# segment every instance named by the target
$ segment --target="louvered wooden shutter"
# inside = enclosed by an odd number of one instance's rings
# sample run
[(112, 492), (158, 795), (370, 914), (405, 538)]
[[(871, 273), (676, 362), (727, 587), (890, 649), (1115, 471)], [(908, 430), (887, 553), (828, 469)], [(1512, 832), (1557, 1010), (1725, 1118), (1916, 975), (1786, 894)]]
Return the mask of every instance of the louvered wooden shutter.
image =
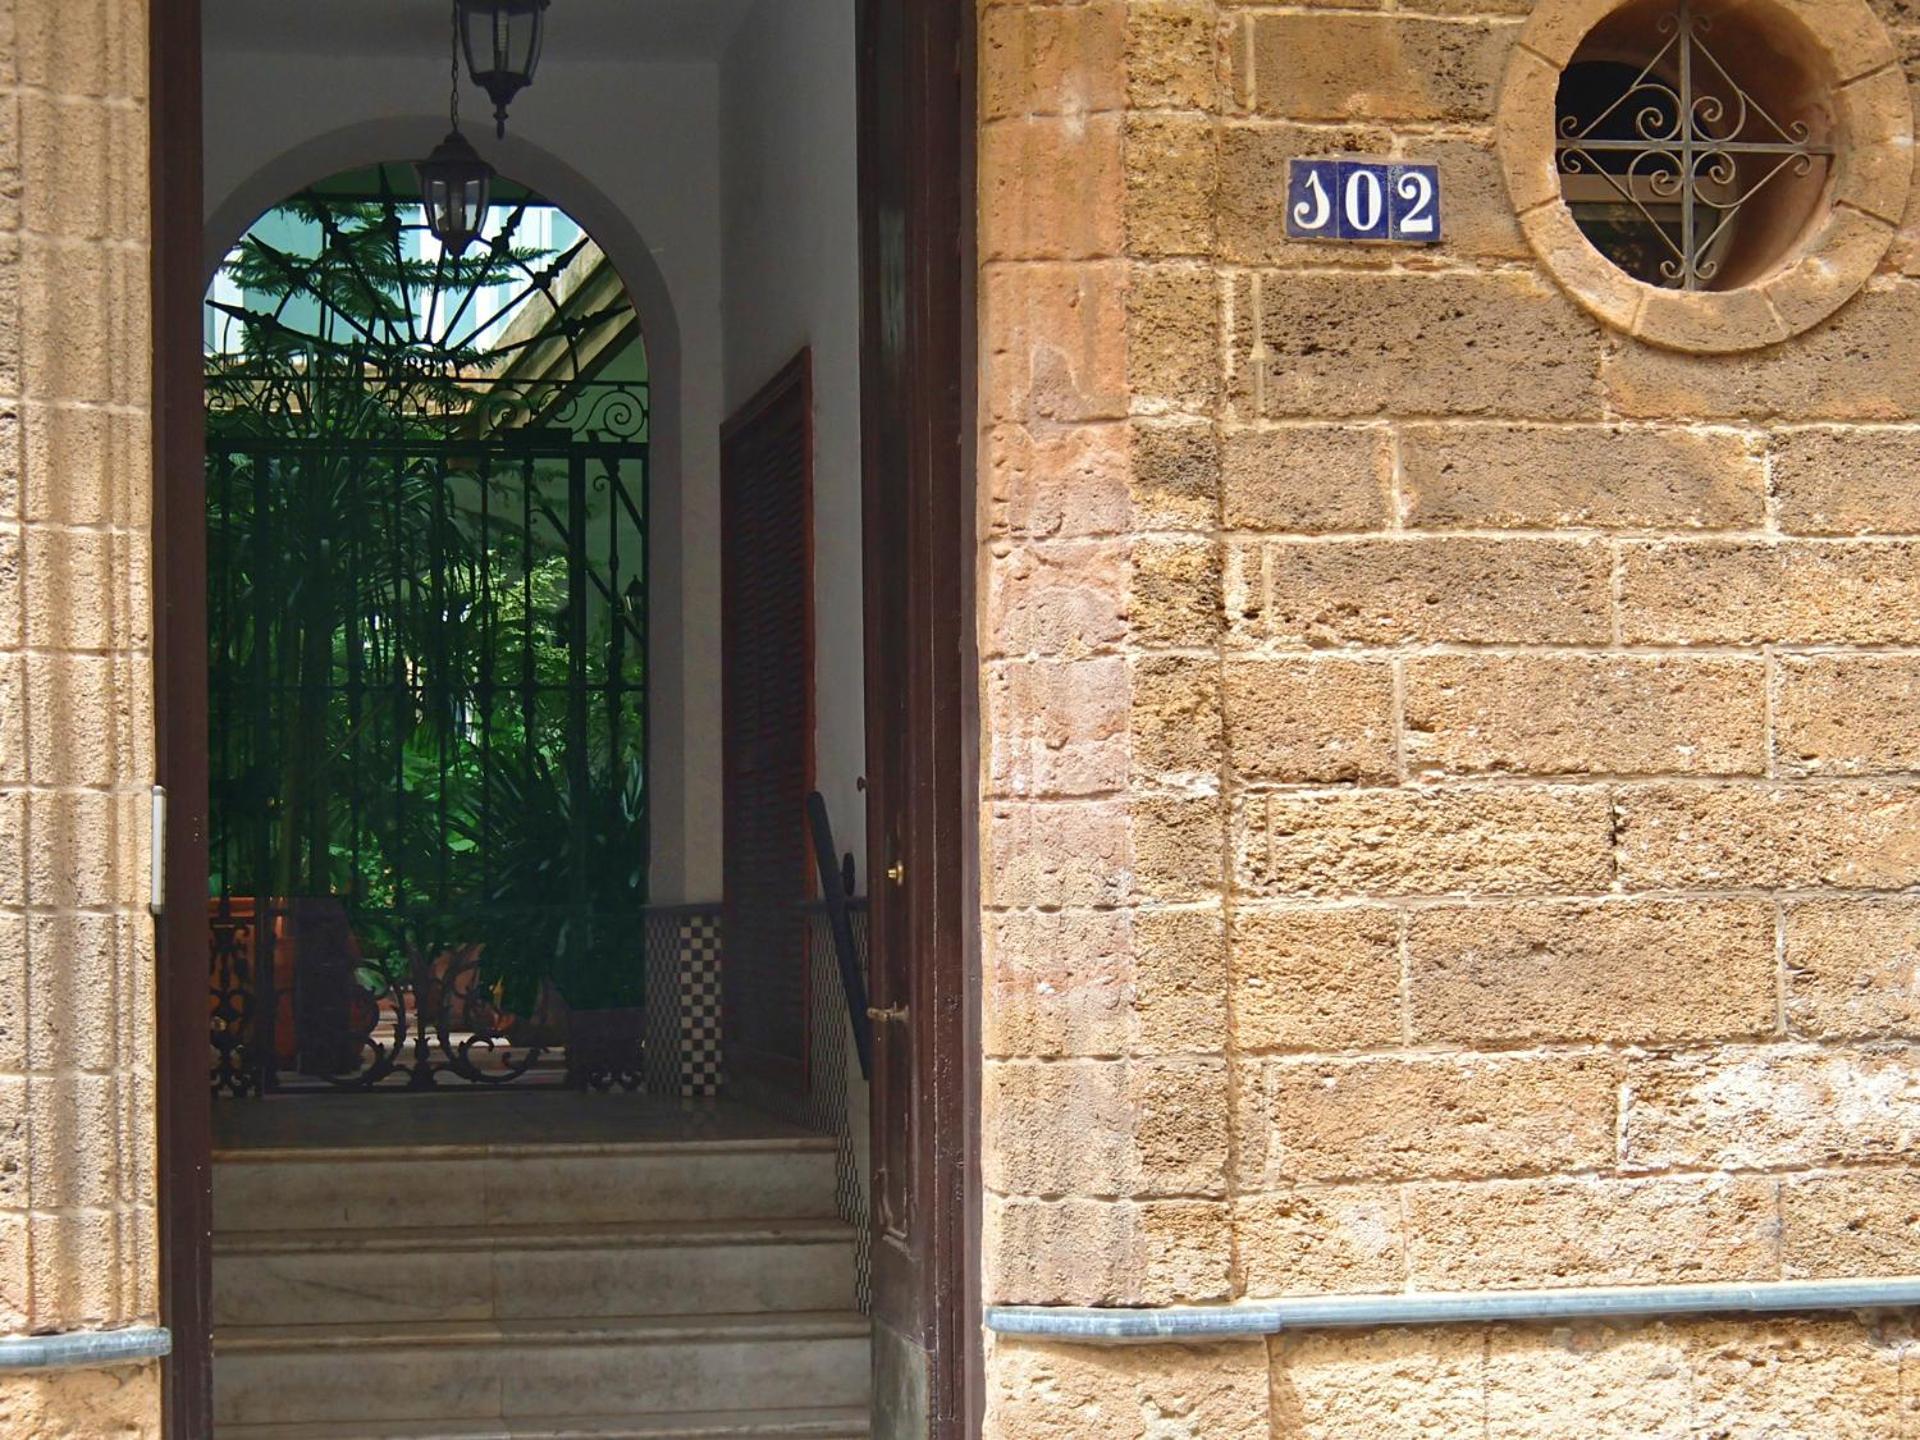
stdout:
[(803, 1091), (807, 1080), (807, 936), (802, 907), (809, 893), (804, 804), (813, 782), (812, 616), (811, 611), (812, 411), (809, 352), (804, 352), (729, 421), (722, 434), (724, 880), (726, 910), (723, 965), (728, 1071), (749, 1089), (758, 1084)]

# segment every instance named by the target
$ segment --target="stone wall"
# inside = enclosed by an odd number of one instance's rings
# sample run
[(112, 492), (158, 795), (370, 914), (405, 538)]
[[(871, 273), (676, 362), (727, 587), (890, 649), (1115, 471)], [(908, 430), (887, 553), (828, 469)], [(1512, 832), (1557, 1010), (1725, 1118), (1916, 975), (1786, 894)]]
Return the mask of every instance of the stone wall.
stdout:
[[(1603, 330), (1536, 266), (1494, 156), (1494, 108), (1525, 0), (1282, 6), (1215, 0), (983, 1), (980, 12), (985, 1145), (985, 1286), (991, 1302), (1151, 1305), (1318, 1293), (1881, 1275), (1920, 1272), (1920, 1182), (1904, 1163), (1920, 1118), (1920, 721), (1920, 223), (1902, 235), (1867, 291), (1801, 339), (1743, 357), (1685, 357)], [(1920, 1354), (1887, 1318), (1295, 1336), (1269, 1345), (1097, 1352), (1001, 1341), (990, 1348), (989, 1435), (1057, 1440), (1128, 1437), (1893, 1436), (1920, 1422)], [(1285, 159), (1343, 150), (1439, 162), (1449, 238), (1434, 250), (1310, 246), (1282, 238)]]
[[(137, 0), (14, 0), (0, 7), (0, 1335), (106, 1328), (157, 1321), (154, 1205), (152, 928), (147, 913), (147, 787), (153, 779), (149, 588), (149, 309), (145, 4)], [(0, 1432), (24, 1440), (157, 1433), (157, 1369), (0, 1378)]]

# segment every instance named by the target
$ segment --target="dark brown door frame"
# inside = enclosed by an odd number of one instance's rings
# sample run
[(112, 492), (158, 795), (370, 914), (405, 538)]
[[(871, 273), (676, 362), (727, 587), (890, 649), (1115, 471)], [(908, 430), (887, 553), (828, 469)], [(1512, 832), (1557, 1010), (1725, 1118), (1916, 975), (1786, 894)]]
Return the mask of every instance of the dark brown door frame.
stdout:
[[(974, 6), (971, 0), (857, 0), (863, 95), (862, 234), (898, 222), (903, 228), (904, 314), (867, 317), (867, 365), (901, 363), (909, 463), (888, 478), (867, 467), (868, 502), (902, 506), (909, 517), (906, 575), (915, 596), (912, 673), (903, 740), (915, 774), (914, 822), (902, 837), (924, 1001), (915, 1018), (916, 1077), (929, 1110), (920, 1180), (930, 1238), (924, 1274), (923, 1338), (931, 1358), (932, 1440), (971, 1440), (981, 1429), (978, 1116), (977, 719), (974, 638)], [(207, 705), (201, 339), (203, 216), (200, 0), (152, 0), (149, 24), (153, 335), (155, 663), (158, 780), (169, 790), (165, 909), (157, 928), (159, 1192), (161, 1310), (175, 1347), (164, 1368), (168, 1440), (205, 1440), (211, 1433), (211, 1119), (207, 1083)], [(875, 205), (870, 102), (875, 85), (889, 86), (908, 123), (896, 213), (882, 216)], [(884, 874), (884, 834), (870, 826), (869, 875)], [(876, 67), (875, 36), (891, 30), (890, 66)], [(873, 347), (897, 322), (905, 346)]]
[(173, 1338), (173, 1353), (163, 1368), (164, 1433), (172, 1440), (202, 1440), (211, 1434), (211, 1117), (208, 1086), (207, 875), (208, 782), (202, 366), (203, 212), (200, 0), (152, 0), (149, 47), (154, 449), (153, 504), (157, 780), (168, 790), (164, 909), (157, 923), (157, 1033), (161, 1315)]
[(200, 114), (200, 0), (155, 0), (150, 17), (150, 153), (154, 279), (154, 668), (157, 780), (167, 788), (166, 903), (156, 924), (159, 1130), (159, 1314), (173, 1336), (173, 1354), (162, 1369), (166, 1435), (173, 1440), (199, 1440), (213, 1433), (213, 1115), (207, 1099), (207, 617), (205, 613), (205, 487), (200, 310), (202, 299), (202, 140)]

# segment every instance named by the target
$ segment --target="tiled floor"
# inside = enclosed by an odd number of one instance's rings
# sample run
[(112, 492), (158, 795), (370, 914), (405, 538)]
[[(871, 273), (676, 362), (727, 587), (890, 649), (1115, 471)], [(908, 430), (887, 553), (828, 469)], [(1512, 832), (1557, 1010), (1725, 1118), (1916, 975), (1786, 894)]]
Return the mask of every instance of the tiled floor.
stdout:
[(672, 1100), (640, 1095), (610, 1095), (547, 1091), (477, 1093), (467, 1092), (422, 1095), (392, 1094), (330, 1095), (212, 1101), (215, 1152), (299, 1148), (613, 1144), (686, 1140), (744, 1140), (804, 1136), (809, 1132), (739, 1103), (720, 1100)]

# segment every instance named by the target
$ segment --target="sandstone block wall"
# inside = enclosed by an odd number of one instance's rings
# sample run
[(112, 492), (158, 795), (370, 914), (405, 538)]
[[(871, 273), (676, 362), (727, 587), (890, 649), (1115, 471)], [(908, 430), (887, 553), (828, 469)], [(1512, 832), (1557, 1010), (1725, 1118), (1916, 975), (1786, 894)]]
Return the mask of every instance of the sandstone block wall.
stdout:
[[(1797, 341), (1741, 357), (1685, 357), (1618, 336), (1589, 319), (1533, 261), (1498, 173), (1493, 113), (1524, 0), (1279, 5), (1226, 0), (981, 0), (982, 609), (986, 1291), (994, 1302), (1152, 1305), (1300, 1294), (1905, 1274), (1920, 1271), (1920, 1189), (1909, 1154), (1920, 1119), (1920, 726), (1920, 219), (1865, 292)], [(990, 1350), (990, 1435), (1009, 1437), (1885, 1436), (1920, 1425), (1920, 1362), (1901, 1318), (1301, 1335), (1267, 1345), (1105, 1352), (1001, 1342)], [(1287, 157), (1340, 151), (1439, 162), (1448, 239), (1424, 251), (1286, 242), (1282, 209)], [(1883, 9), (1907, 54), (1920, 49), (1906, 9)]]
[[(0, 6), (0, 1335), (157, 1324), (153, 1062), (152, 924), (147, 916), (147, 788), (152, 779), (148, 229), (145, 4), (140, 0), (10, 0)], [(157, 1369), (146, 1368), (0, 1379), (0, 1432), (14, 1440), (157, 1434)]]
[[(1887, 1273), (1920, 1269), (1920, 1192), (1905, 1163), (1916, 1121), (1920, 691), (1920, 224), (1911, 225), (1869, 291), (1800, 340), (1748, 358), (1691, 359), (1619, 340), (1587, 319), (1534, 268), (1497, 178), (1490, 117), (1521, 5), (1267, 6), (1224, 0), (981, 3), (983, 472), (987, 1285), (992, 1300), (1151, 1304), (1285, 1293)], [(151, 753), (144, 4), (136, 0), (10, 0), (0, 7), (0, 1332), (56, 1331), (154, 1320), (151, 1002), (144, 817)], [(1920, 1414), (1920, 1369), (1904, 1319), (1788, 1318), (1755, 1323), (1407, 1331), (1113, 1353), (1005, 1343), (989, 1349), (990, 1434), (1053, 1437), (1900, 1435)], [(1293, 246), (1279, 239), (1285, 157), (1339, 149), (1439, 160), (1450, 239), (1428, 253)], [(152, 1369), (0, 1382), (0, 1431), (28, 1438), (154, 1432)]]

